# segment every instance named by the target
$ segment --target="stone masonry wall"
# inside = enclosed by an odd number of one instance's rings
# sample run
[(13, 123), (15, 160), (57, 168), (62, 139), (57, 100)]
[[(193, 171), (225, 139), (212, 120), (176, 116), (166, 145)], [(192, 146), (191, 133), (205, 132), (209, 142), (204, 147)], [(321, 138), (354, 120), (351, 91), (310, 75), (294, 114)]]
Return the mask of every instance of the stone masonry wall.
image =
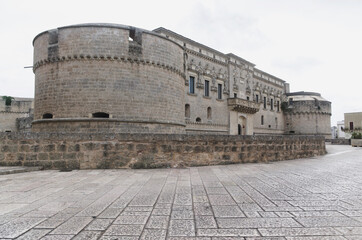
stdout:
[(0, 132), (10, 131), (12, 132), (20, 130), (18, 129), (16, 124), (17, 118), (20, 118), (29, 117), (32, 107), (33, 109), (32, 103), (32, 99), (19, 98), (13, 99), (10, 106), (6, 106), (5, 101), (0, 97)]
[(42, 166), (47, 169), (81, 169), (134, 168), (175, 167), (200, 166), (208, 165), (276, 161), (316, 156), (326, 153), (324, 138), (319, 136), (251, 136), (193, 135), (175, 134), (171, 135), (161, 134), (95, 134), (17, 133), (0, 133), (0, 165), (13, 166)]
[[(35, 106), (33, 128), (34, 132), (52, 131), (67, 132), (88, 132), (88, 128), (83, 126), (91, 124), (101, 133), (105, 129), (111, 129), (116, 132), (123, 132), (130, 125), (137, 132), (144, 132), (163, 133), (169, 131), (180, 133), (185, 133), (184, 110), (185, 100), (184, 91), (183, 56), (184, 51), (182, 47), (166, 38), (145, 30), (120, 25), (104, 24), (86, 24), (59, 28), (41, 33), (34, 39)], [(110, 121), (98, 121), (101, 115)], [(122, 127), (113, 127), (115, 124)], [(151, 126), (142, 127), (147, 124)]]

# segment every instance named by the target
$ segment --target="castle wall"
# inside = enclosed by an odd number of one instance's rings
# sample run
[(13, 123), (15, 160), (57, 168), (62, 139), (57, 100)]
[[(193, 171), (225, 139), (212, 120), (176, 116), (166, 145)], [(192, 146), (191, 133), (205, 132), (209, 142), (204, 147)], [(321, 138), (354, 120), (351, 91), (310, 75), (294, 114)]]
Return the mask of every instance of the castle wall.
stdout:
[(12, 166), (42, 166), (48, 169), (78, 169), (131, 168), (178, 167), (197, 166), (221, 164), (260, 162), (267, 162), (317, 156), (326, 153), (324, 138), (319, 136), (239, 136), (168, 134), (98, 134), (62, 133), (0, 133), (0, 165)]
[[(254, 118), (254, 133), (257, 134), (283, 134), (284, 132), (284, 116), (282, 111), (279, 112), (267, 110), (262, 109), (254, 115), (253, 120)], [(262, 115), (264, 119), (263, 124), (262, 123)]]
[[(218, 65), (200, 57), (190, 54), (189, 55), (188, 69), (187, 74), (188, 77), (184, 87), (184, 91), (186, 100), (185, 104), (189, 104), (190, 108), (190, 116), (186, 118), (186, 125), (187, 123), (186, 131), (190, 133), (198, 133), (197, 129), (201, 132), (228, 134), (228, 129), (225, 129), (229, 124), (227, 103), (228, 93), (222, 93), (222, 99), (218, 99), (217, 84), (221, 84), (224, 85), (225, 80), (211, 75), (216, 74), (210, 70), (215, 68), (222, 72), (225, 67), (226, 66)], [(195, 83), (194, 93), (190, 93), (189, 82), (190, 77), (194, 77)], [(209, 96), (205, 96), (205, 81), (209, 81)], [(204, 67), (208, 65), (210, 69), (206, 70), (200, 70), (199, 67)], [(197, 124), (196, 119), (200, 118), (202, 124)], [(211, 108), (211, 116), (208, 116), (208, 108)], [(200, 74), (200, 72), (204, 72), (204, 74)]]
[[(186, 62), (186, 74), (187, 78), (185, 82), (185, 88), (186, 104), (190, 104), (190, 117), (186, 117), (186, 131), (189, 133), (228, 134), (229, 121), (227, 103), (226, 99), (229, 97), (226, 84), (228, 84), (227, 80), (228, 76), (227, 71), (227, 66), (224, 58), (213, 58), (213, 53), (197, 46), (189, 42), (185, 43), (185, 51), (187, 55)], [(190, 88), (189, 81), (190, 77), (193, 77), (195, 81), (194, 86), (194, 93), (190, 93)], [(209, 81), (209, 96), (205, 96), (205, 81)], [(222, 84), (222, 90), (221, 99), (218, 99), (218, 84)], [(208, 108), (211, 108), (211, 116), (208, 116)], [(196, 123), (197, 118), (201, 119), (201, 124)]]
[(10, 131), (13, 132), (18, 131), (17, 120), (19, 118), (24, 118), (29, 117), (32, 107), (32, 100), (28, 99), (16, 98), (18, 99), (13, 99), (10, 106), (6, 106), (5, 102), (0, 96), (0, 132)]
[[(198, 126), (201, 133), (203, 130), (206, 134), (208, 129), (205, 125), (210, 124), (220, 124), (220, 134), (223, 126), (229, 126), (229, 134), (238, 134), (237, 126), (240, 121), (239, 116), (241, 114), (236, 112), (230, 113), (225, 99), (235, 97), (256, 102), (263, 103), (264, 97), (266, 97), (266, 108), (261, 104), (259, 111), (255, 116), (247, 114), (249, 128), (245, 130), (249, 134), (257, 133), (260, 134), (282, 134), (284, 131), (284, 118), (280, 107), (285, 86), (284, 81), (255, 68), (255, 65), (233, 54), (224, 54), (208, 47), (172, 32), (166, 29), (160, 28), (154, 31), (184, 46), (185, 50), (186, 72), (185, 90), (186, 100), (186, 104), (190, 104), (191, 114), (186, 120), (187, 126), (186, 130), (193, 128), (189, 123), (195, 124), (196, 118), (200, 118), (203, 124)], [(190, 76), (194, 78), (195, 82), (195, 94), (189, 94), (189, 80)], [(222, 100), (217, 100), (217, 84), (222, 84), (223, 88)], [(205, 80), (209, 81), (210, 86), (209, 97), (204, 97)], [(211, 107), (214, 114), (212, 120), (206, 119), (207, 107)], [(265, 118), (264, 124), (260, 123), (261, 115)], [(270, 107), (273, 101), (273, 109)], [(279, 112), (277, 105), (279, 101)], [(249, 123), (253, 120), (253, 124)]]
[(292, 100), (288, 102), (288, 107), (284, 110), (285, 118), (285, 132), (292, 134), (303, 134), (318, 135), (322, 135), (329, 139), (331, 136), (331, 126), (330, 122), (331, 110), (331, 103), (327, 101), (309, 100)]
[[(164, 28), (157, 29), (152, 32), (128, 26), (108, 24), (85, 24), (63, 27), (41, 33), (34, 40), (35, 104), (33, 131), (37, 132), (154, 133), (228, 134), (257, 135), (290, 133), (301, 134), (321, 134), (328, 137), (330, 130), (330, 104), (318, 95), (308, 93), (309, 101), (301, 101), (302, 97), (297, 94), (292, 106), (283, 112), (282, 105), (289, 95), (289, 85), (281, 79), (255, 68), (254, 64), (233, 54), (224, 54)], [(207, 81), (210, 90), (205, 94)], [(191, 78), (195, 82), (191, 91)]]
[(3, 111), (5, 112), (0, 112), (0, 132), (2, 132), (9, 131), (14, 132), (18, 130), (16, 124), (16, 120), (17, 118), (21, 118), (29, 116), (29, 113), (25, 113), (9, 112)]
[[(183, 51), (182, 47), (167, 39), (143, 30), (111, 25), (81, 25), (61, 28), (43, 33), (37, 36), (34, 41), (35, 105), (33, 131), (66, 131), (79, 132), (88, 131), (88, 126), (96, 127), (90, 131), (103, 132), (160, 132), (183, 133), (185, 128), (183, 107), (185, 101), (184, 92), (183, 61)], [(100, 112), (109, 114), (109, 119), (94, 119), (91, 114)], [(52, 119), (43, 119), (43, 115), (48, 113), (52, 114)], [(133, 41), (129, 40), (130, 31), (134, 31)]]

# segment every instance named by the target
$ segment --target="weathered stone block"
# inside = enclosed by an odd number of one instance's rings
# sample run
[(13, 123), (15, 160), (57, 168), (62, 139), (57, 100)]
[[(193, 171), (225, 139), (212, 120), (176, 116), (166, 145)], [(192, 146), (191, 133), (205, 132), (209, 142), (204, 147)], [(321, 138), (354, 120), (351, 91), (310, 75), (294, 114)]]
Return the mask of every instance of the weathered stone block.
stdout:
[(49, 154), (47, 153), (39, 153), (38, 156), (38, 160), (44, 161), (45, 160), (49, 160)]
[(57, 145), (57, 151), (60, 152), (66, 152), (67, 150), (67, 145), (65, 144), (61, 144)]
[(64, 153), (63, 155), (63, 159), (68, 160), (76, 160), (77, 158), (77, 157), (76, 153)]
[(35, 153), (40, 151), (40, 146), (38, 145), (33, 145), (30, 147), (30, 151)]
[(63, 154), (61, 153), (49, 153), (49, 160), (54, 161), (55, 161), (63, 159)]
[(219, 146), (215, 146), (215, 152), (222, 152), (223, 151), (223, 147)]
[[(25, 159), (25, 154), (23, 153), (18, 153), (17, 156), (17, 160), (20, 161), (24, 161)], [(0, 159), (1, 161), (1, 156)]]
[(79, 169), (80, 167), (80, 162), (77, 160), (68, 160), (66, 163), (67, 169)]
[(204, 146), (195, 146), (194, 149), (194, 153), (199, 153), (204, 152)]
[(29, 152), (30, 150), (30, 146), (28, 145), (20, 145), (19, 150), (19, 152)]
[(68, 146), (68, 152), (79, 152), (80, 150), (80, 145), (78, 144), (72, 144)]
[(18, 152), (18, 146), (16, 145), (3, 145), (1, 148), (1, 152), (7, 152), (14, 153)]
[(43, 151), (46, 152), (54, 152), (55, 150), (55, 145), (54, 144), (51, 144), (43, 146)]
[(32, 161), (37, 160), (37, 155), (39, 154), (27, 153), (26, 156), (26, 161)]
[(188, 145), (187, 144), (184, 148), (184, 151), (187, 152), (192, 152), (193, 148), (192, 146)]
[(53, 162), (53, 167), (57, 169), (62, 169), (60, 170), (65, 169), (67, 169), (67, 166), (66, 161), (62, 160), (63, 161), (53, 161), (52, 164)]

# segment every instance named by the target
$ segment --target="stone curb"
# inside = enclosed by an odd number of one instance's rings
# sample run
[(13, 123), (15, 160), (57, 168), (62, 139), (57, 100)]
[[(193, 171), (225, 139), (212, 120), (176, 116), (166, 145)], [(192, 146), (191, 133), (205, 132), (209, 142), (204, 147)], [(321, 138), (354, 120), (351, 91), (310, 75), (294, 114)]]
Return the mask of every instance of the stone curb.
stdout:
[(42, 170), (42, 167), (8, 167), (4, 168), (0, 168), (0, 175), (14, 174), (19, 173), (29, 172), (33, 171), (37, 171)]

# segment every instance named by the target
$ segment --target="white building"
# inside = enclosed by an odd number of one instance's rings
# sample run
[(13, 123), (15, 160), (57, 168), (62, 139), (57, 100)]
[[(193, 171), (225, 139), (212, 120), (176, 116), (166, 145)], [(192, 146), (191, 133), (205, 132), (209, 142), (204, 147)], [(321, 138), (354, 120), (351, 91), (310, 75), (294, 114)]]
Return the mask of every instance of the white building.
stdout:
[(345, 132), (341, 130), (344, 128), (344, 120), (341, 121), (338, 121), (337, 124), (337, 134), (336, 138), (339, 138), (344, 139), (345, 137)]

